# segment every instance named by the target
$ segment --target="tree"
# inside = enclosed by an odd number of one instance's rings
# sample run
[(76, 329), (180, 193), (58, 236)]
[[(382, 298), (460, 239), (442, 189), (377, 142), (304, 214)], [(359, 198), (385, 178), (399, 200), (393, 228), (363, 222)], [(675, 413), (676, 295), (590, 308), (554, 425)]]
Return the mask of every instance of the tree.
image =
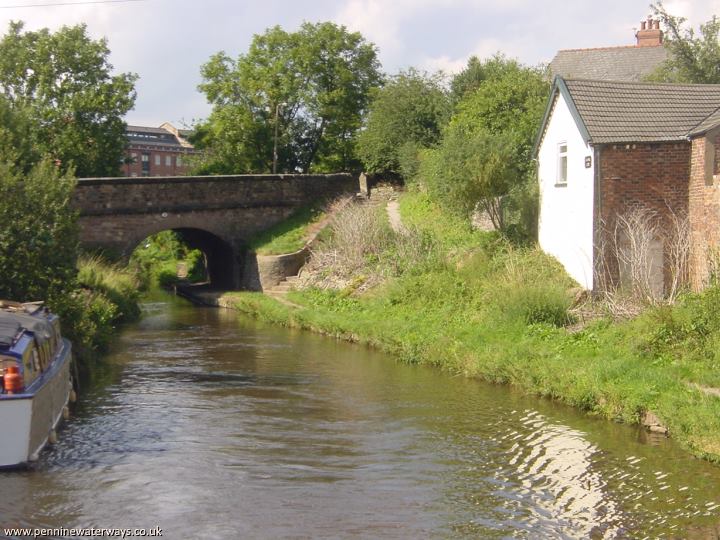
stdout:
[(485, 81), (496, 80), (502, 78), (505, 74), (522, 69), (522, 67), (516, 60), (507, 58), (500, 51), (490, 58), (481, 61), (476, 55), (469, 58), (467, 66), (459, 73), (452, 78), (450, 88), (450, 95), (453, 106), (455, 106), (464, 98), (476, 91)]
[(681, 83), (697, 83), (720, 84), (720, 20), (716, 15), (700, 26), (698, 35), (690, 28), (685, 28), (686, 19), (668, 14), (662, 3), (652, 5), (655, 15), (659, 17), (665, 29), (664, 44), (669, 53), (668, 58), (658, 70), (650, 76), (650, 80)]
[(19, 173), (10, 163), (0, 164), (0, 297), (21, 301), (46, 300), (53, 302), (62, 302), (62, 297), (70, 293), (75, 283), (78, 236), (76, 213), (69, 204), (75, 181), (70, 173), (61, 173), (58, 167), (48, 161), (43, 161), (32, 168), (28, 174)]
[(109, 50), (104, 39), (94, 41), (88, 36), (85, 25), (62, 28), (53, 34), (48, 29), (24, 32), (23, 22), (11, 22), (7, 33), (0, 41), (0, 91), (12, 109), (27, 117), (32, 125), (31, 135), (36, 151), (60, 163), (63, 170), (74, 170), (78, 176), (105, 176), (118, 174), (126, 145), (124, 115), (133, 107), (135, 98), (134, 83), (138, 76), (128, 73), (111, 76), (112, 66), (108, 61)]
[(20, 172), (27, 173), (40, 159), (41, 153), (34, 140), (34, 128), (31, 118), (31, 113), (25, 108), (14, 108), (8, 100), (0, 95), (0, 163), (12, 163)]
[(550, 86), (541, 68), (525, 67), (515, 61), (494, 57), (488, 77), (484, 79), (458, 103), (438, 149), (426, 153), (420, 174), (441, 202), (466, 216), (477, 207), (486, 212), (496, 227), (521, 239), (528, 240), (533, 238), (537, 212), (535, 171), (531, 153), (535, 136), (540, 123)]
[(279, 170), (288, 172), (346, 170), (354, 165), (355, 138), (370, 98), (370, 91), (382, 82), (375, 47), (365, 41), (361, 34), (348, 32), (345, 27), (326, 22), (316, 24), (304, 23), (298, 32), (289, 33), (277, 26), (255, 36), (248, 52), (234, 60), (222, 52), (215, 55), (201, 69), (203, 82), (199, 87), (214, 107), (209, 119), (199, 125), (195, 142), (208, 153), (198, 169), (207, 172), (266, 172), (271, 171), (277, 132)]
[(426, 179), (429, 190), (435, 199), (452, 211), (466, 217), (473, 213), (478, 208), (488, 215), (496, 229), (504, 231), (505, 223), (501, 205), (502, 197), (508, 194), (520, 177), (511, 139), (507, 134), (494, 134), (484, 130), (476, 130), (469, 134), (462, 129), (450, 128), (446, 134), (442, 144), (438, 149), (431, 151), (421, 163), (421, 175)]
[(513, 60), (504, 60), (504, 65), (495, 64), (492, 77), (484, 80), (475, 90), (459, 102), (450, 123), (454, 129), (460, 129), (469, 134), (479, 131), (485, 131), (491, 134), (507, 134), (519, 169), (525, 177), (532, 172), (532, 149), (535, 137), (541, 121), (550, 87), (542, 69), (522, 66)]
[(358, 137), (357, 148), (358, 155), (367, 171), (375, 173), (401, 173), (402, 149), (411, 145), (416, 151), (420, 148), (433, 146), (439, 142), (442, 128), (449, 118), (450, 109), (448, 95), (444, 87), (441, 75), (429, 75), (411, 69), (394, 77), (382, 88), (376, 91), (370, 106), (365, 128)]

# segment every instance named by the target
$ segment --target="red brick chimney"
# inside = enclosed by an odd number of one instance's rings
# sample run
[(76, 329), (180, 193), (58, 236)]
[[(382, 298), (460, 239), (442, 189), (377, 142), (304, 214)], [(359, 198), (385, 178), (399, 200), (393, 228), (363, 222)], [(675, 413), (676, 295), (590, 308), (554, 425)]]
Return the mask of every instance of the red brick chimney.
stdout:
[(637, 43), (636, 46), (641, 47), (658, 46), (662, 45), (663, 37), (663, 33), (660, 29), (660, 22), (655, 20), (649, 15), (646, 21), (642, 21), (640, 30), (636, 34)]

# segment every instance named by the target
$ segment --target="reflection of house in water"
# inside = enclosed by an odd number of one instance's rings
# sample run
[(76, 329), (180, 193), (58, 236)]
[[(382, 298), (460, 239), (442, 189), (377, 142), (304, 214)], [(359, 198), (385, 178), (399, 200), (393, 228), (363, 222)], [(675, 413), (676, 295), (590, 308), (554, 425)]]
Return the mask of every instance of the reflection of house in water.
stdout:
[(179, 176), (187, 174), (189, 168), (186, 158), (190, 155), (198, 153), (187, 139), (192, 133), (188, 130), (177, 129), (169, 123), (164, 123), (160, 127), (128, 126), (126, 130), (126, 135), (128, 140), (127, 161), (123, 168), (123, 176)]
[(505, 440), (517, 440), (508, 452), (512, 455), (503, 473), (508, 475), (502, 481), (520, 486), (523, 497), (531, 498), (539, 516), (565, 528), (569, 537), (576, 537), (580, 534), (585, 538), (596, 537), (592, 534), (602, 531), (599, 537), (615, 538), (621, 530), (614, 520), (622, 511), (608, 488), (601, 469), (595, 467), (599, 450), (595, 445), (588, 441), (585, 434), (563, 425), (549, 423), (547, 419), (536, 411), (526, 411), (525, 415), (517, 421), (522, 425), (513, 434), (523, 438), (508, 436)]

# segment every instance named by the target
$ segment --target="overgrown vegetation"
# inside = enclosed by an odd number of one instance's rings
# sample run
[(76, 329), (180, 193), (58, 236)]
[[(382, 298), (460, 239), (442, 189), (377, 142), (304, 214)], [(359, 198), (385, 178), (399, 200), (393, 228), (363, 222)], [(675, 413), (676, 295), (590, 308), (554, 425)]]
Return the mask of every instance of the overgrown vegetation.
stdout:
[(0, 165), (0, 297), (20, 301), (44, 300), (49, 307), (60, 315), (64, 332), (73, 342), (77, 356), (83, 365), (87, 365), (98, 351), (107, 346), (114, 328), (119, 322), (135, 318), (138, 314), (138, 285), (132, 273), (107, 265), (99, 259), (84, 258), (78, 261), (78, 241), (75, 211), (68, 204), (75, 182), (70, 173), (63, 173), (52, 163), (43, 160), (24, 175), (9, 165)]
[(192, 282), (204, 281), (207, 277), (205, 259), (203, 253), (199, 250), (190, 248), (176, 231), (167, 230), (148, 237), (133, 252), (130, 259), (129, 268), (139, 276), (144, 288), (149, 288), (158, 286), (168, 288), (182, 280)]
[[(376, 345), (408, 362), (435, 365), (450, 372), (518, 386), (528, 392), (550, 397), (606, 418), (633, 423), (641, 422), (646, 411), (653, 411), (669, 429), (670, 434), (698, 455), (720, 461), (720, 400), (707, 393), (720, 386), (717, 367), (720, 338), (720, 289), (712, 288), (702, 294), (684, 296), (676, 306), (653, 306), (635, 319), (623, 321), (601, 318), (578, 327), (573, 302), (574, 285), (557, 262), (533, 247), (516, 247), (498, 233), (473, 231), (466, 220), (445, 212), (425, 193), (416, 191), (401, 198), (403, 222), (423, 241), (423, 248), (396, 266), (400, 245), (407, 241), (401, 233), (388, 232), (386, 223), (374, 224), (381, 235), (370, 234), (376, 247), (352, 259), (354, 270), (332, 287), (311, 286), (288, 295), (295, 308), (254, 293), (228, 293), (237, 309), (272, 322), (306, 328), (341, 338)], [(378, 273), (384, 277), (369, 288), (362, 285)], [(331, 236), (322, 250), (338, 249)], [(358, 223), (354, 210), (346, 214), (348, 222)], [(382, 221), (385, 215), (375, 212), (376, 219)]]

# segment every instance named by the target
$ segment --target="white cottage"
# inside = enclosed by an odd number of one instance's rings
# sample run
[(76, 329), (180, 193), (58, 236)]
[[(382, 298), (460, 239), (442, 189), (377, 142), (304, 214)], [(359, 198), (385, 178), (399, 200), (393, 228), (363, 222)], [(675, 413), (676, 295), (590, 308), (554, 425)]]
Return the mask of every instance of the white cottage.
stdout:
[[(539, 243), (543, 250), (557, 258), (580, 285), (589, 291), (597, 288), (598, 275), (607, 283), (618, 282), (622, 271), (616, 262), (609, 264), (606, 253), (600, 265), (602, 238), (620, 213), (642, 207), (656, 216), (660, 230), (668, 230), (675, 216), (688, 216), (693, 236), (693, 272), (696, 286), (707, 272), (705, 254), (712, 245), (720, 245), (720, 159), (714, 159), (720, 138), (720, 85), (687, 85), (589, 80), (568, 80), (556, 77), (535, 148), (540, 194)], [(659, 237), (657, 252), (653, 257), (660, 291), (668, 281), (667, 247)]]

